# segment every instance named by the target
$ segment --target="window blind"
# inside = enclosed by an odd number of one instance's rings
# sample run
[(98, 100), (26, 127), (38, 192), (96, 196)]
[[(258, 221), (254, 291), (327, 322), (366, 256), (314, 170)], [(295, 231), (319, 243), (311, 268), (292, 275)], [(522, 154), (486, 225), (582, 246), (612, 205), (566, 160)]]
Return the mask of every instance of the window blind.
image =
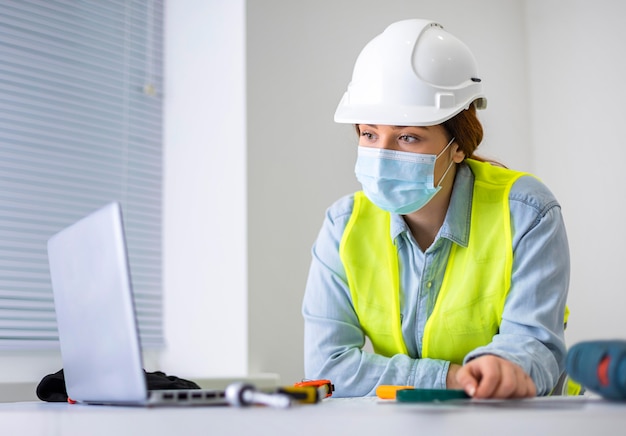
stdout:
[(163, 0), (18, 0), (0, 2), (0, 349), (59, 347), (46, 247), (47, 239), (59, 230), (112, 200), (118, 200), (122, 204), (141, 340), (144, 348), (162, 345), (161, 250), (162, 116), (162, 58)]

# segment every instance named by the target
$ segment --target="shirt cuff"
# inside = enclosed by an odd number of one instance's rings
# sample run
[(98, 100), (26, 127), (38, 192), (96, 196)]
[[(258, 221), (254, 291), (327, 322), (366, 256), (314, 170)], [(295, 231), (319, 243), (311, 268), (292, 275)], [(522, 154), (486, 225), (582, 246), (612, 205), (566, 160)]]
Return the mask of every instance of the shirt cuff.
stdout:
[(412, 384), (417, 388), (430, 389), (447, 389), (447, 376), (450, 364), (450, 361), (422, 358), (424, 359), (416, 359), (415, 376)]

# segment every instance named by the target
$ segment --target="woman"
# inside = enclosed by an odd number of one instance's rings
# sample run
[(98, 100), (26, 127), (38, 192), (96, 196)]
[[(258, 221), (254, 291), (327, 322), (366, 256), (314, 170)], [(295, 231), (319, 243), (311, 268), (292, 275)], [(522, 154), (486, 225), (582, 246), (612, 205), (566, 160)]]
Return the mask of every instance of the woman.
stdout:
[(303, 304), (305, 324), (305, 377), (332, 379), (337, 397), (373, 395), (378, 385), (408, 385), (420, 388), (462, 389), (475, 398), (519, 398), (551, 394), (563, 370), (565, 357), (564, 326), (569, 275), (568, 243), (559, 205), (550, 191), (535, 177), (487, 163), (474, 154), (483, 136), (475, 110), (487, 107), (474, 57), (465, 45), (437, 24), (426, 20), (406, 20), (392, 24), (364, 48), (355, 64), (352, 80), (336, 111), (335, 122), (355, 124), (359, 137), (356, 174), (364, 190), (341, 199), (330, 207), (312, 252), (313, 256)]

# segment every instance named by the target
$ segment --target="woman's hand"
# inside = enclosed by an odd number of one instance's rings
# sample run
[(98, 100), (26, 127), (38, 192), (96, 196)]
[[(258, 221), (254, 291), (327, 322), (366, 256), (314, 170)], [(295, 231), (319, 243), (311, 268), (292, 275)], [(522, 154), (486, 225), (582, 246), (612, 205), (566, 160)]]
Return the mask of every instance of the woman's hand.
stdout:
[(472, 398), (496, 398), (501, 399), (534, 397), (536, 393), (536, 387), (529, 375), (518, 365), (507, 360), (494, 355), (483, 355), (472, 360), (463, 366), (451, 364), (449, 370), (447, 381), (449, 389), (464, 389)]

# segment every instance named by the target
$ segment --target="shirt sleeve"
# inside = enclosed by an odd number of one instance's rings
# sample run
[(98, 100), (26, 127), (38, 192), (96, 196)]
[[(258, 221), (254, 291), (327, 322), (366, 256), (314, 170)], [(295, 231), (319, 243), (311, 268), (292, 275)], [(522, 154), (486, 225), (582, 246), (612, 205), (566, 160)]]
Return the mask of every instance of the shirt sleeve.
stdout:
[(488, 345), (475, 350), (466, 356), (465, 362), (484, 354), (494, 354), (520, 365), (532, 378), (536, 386), (538, 395), (548, 395), (564, 369), (566, 350), (564, 335), (564, 314), (569, 284), (570, 264), (568, 243), (560, 206), (550, 191), (534, 177), (522, 177), (513, 186), (510, 197), (514, 255), (510, 290), (506, 300), (499, 332)]
[(330, 379), (335, 386), (334, 396), (345, 397), (374, 395), (377, 386), (383, 384), (416, 386), (434, 388), (445, 388), (449, 362), (432, 359), (416, 359), (400, 354), (389, 358), (364, 350), (366, 340), (353, 307), (343, 265), (339, 256), (339, 244), (353, 207), (353, 196), (347, 196), (338, 201), (327, 211), (323, 225), (312, 250), (312, 260), (303, 300), (305, 377), (309, 379)]

